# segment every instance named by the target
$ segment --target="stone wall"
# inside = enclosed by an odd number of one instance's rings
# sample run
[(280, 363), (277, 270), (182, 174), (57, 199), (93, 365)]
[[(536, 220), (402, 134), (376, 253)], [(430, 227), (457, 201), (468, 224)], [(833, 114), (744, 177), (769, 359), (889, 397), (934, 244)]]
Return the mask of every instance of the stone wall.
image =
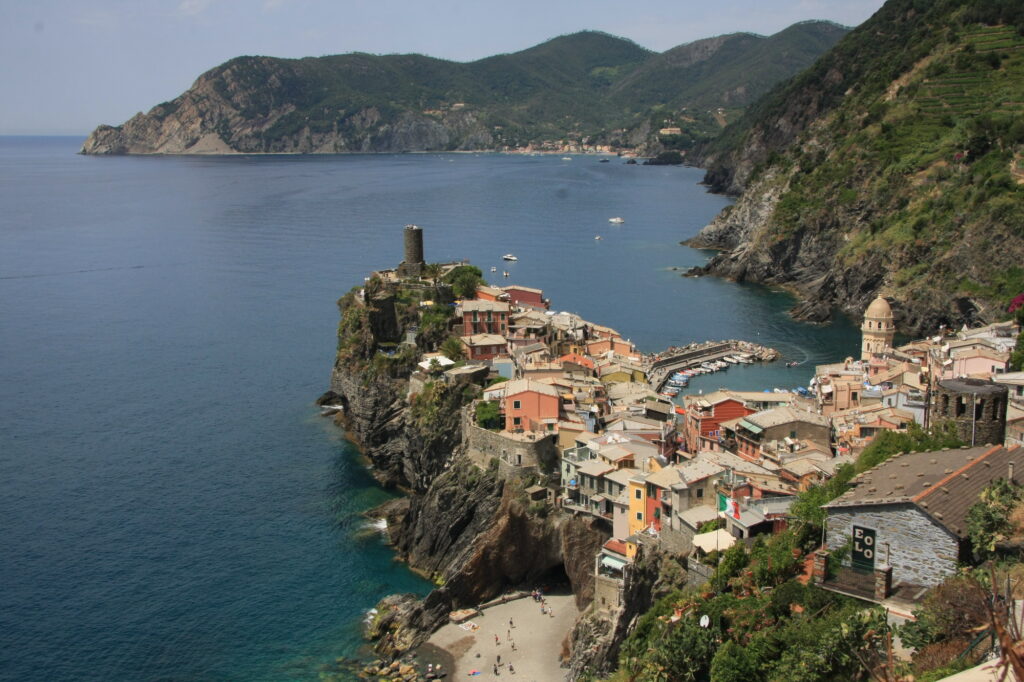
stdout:
[(597, 574), (595, 577), (595, 585), (594, 604), (596, 609), (605, 611), (609, 613), (619, 608), (622, 604), (622, 595), (623, 581), (606, 575)]
[(692, 549), (692, 541), (694, 534), (693, 530), (688, 526), (675, 518), (674, 523), (678, 525), (678, 528), (669, 528), (664, 524), (659, 534), (662, 546), (665, 551), (675, 554), (680, 554), (684, 555), (689, 554)]
[(543, 471), (555, 465), (558, 460), (558, 453), (555, 443), (555, 434), (541, 436), (535, 440), (525, 440), (520, 437), (512, 438), (501, 433), (484, 429), (473, 423), (470, 409), (465, 409), (462, 414), (463, 448), (470, 459), (480, 468), (488, 468), (493, 457), (498, 459), (500, 468), (505, 475), (519, 471)]
[[(853, 525), (875, 530), (876, 557), (875, 568), (884, 565), (888, 554), (888, 564), (892, 566), (892, 580), (894, 585), (903, 582), (925, 586), (935, 586), (956, 572), (959, 546), (957, 540), (915, 506), (906, 503), (865, 507), (829, 509), (827, 547), (832, 553), (850, 543)], [(850, 566), (850, 553), (846, 552), (842, 565)]]

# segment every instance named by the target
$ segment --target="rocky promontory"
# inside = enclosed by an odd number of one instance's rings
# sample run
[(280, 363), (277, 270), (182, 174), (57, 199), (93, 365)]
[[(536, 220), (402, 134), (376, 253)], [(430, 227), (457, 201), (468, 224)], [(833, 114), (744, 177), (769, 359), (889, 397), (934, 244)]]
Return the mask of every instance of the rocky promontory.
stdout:
[[(586, 605), (593, 597), (593, 558), (609, 534), (591, 521), (560, 515), (530, 504), (524, 489), (538, 479), (507, 475), (494, 466), (484, 469), (467, 457), (462, 446), (461, 406), (480, 392), (472, 382), (436, 383), (416, 394), (410, 394), (411, 361), (422, 351), (409, 344), (389, 355), (379, 351), (405, 336), (413, 315), (392, 291), (368, 291), (350, 293), (339, 302), (342, 311), (338, 355), (331, 379), (331, 389), (319, 402), (338, 407), (338, 421), (372, 464), (374, 474), (383, 485), (407, 491), (409, 497), (388, 504), (378, 512), (388, 520), (389, 540), (400, 558), (439, 586), (423, 600), (395, 595), (380, 604), (370, 632), (379, 655), (392, 661), (419, 645), (457, 609), (473, 607), (519, 586), (541, 584), (564, 584), (571, 588), (579, 605)], [(417, 292), (435, 301), (451, 300), (451, 292), (442, 285)]]

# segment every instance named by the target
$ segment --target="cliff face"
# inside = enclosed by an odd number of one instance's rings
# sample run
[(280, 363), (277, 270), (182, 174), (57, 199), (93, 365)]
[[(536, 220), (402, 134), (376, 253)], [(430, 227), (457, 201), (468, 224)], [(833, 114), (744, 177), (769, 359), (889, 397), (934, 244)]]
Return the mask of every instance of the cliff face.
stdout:
[(329, 122), (298, 115), (305, 98), (300, 95), (307, 86), (302, 73), (290, 61), (259, 57), (238, 59), (202, 75), (188, 91), (172, 101), (156, 106), (146, 114), (140, 113), (119, 127), (99, 126), (81, 147), (84, 154), (175, 154), (387, 152), (482, 149), (492, 147), (495, 141), (471, 111), (456, 111), (430, 116), (411, 111), (387, 112), (376, 106), (355, 106), (336, 111)]
[(914, 335), (933, 334), (938, 326), (993, 321), (1004, 316), (1007, 303), (1024, 289), (1024, 192), (1020, 170), (1024, 149), (1024, 127), (1019, 124), (1024, 94), (1024, 40), (1014, 26), (1002, 26), (1001, 8), (975, 0), (924, 5), (907, 0), (890, 0), (876, 15), (848, 35), (810, 69), (765, 97), (706, 151), (707, 182), (716, 190), (743, 194), (688, 244), (723, 251), (695, 273), (788, 287), (803, 298), (793, 313), (804, 320), (825, 321), (836, 307), (857, 318), (878, 293), (891, 299), (899, 331)]
[(593, 599), (593, 559), (609, 535), (592, 522), (558, 515), (542, 516), (528, 514), (520, 480), (503, 480), (493, 471), (482, 471), (465, 457), (458, 457), (444, 473), (437, 477), (423, 494), (411, 496), (405, 516), (389, 530), (396, 551), (411, 567), (431, 576), (441, 585), (422, 601), (389, 597), (377, 609), (388, 614), (379, 620), (369, 634), (376, 641), (375, 648), (382, 657), (395, 657), (422, 643), (436, 628), (445, 623), (451, 610), (478, 605), (517, 587), (568, 581), (581, 609)]
[[(423, 600), (397, 596), (383, 600), (370, 633), (381, 656), (394, 657), (423, 642), (455, 609), (476, 605), (519, 586), (568, 582), (581, 608), (593, 598), (593, 559), (609, 534), (595, 523), (531, 507), (525, 493), (526, 479), (501, 475), (497, 469), (481, 470), (462, 453), (460, 408), (478, 389), (468, 384), (437, 381), (424, 386), (420, 394), (407, 399), (409, 361), (418, 351), (399, 351), (389, 357), (376, 352), (381, 343), (403, 338), (404, 325), (412, 321), (395, 296), (382, 291), (364, 297), (354, 291), (342, 299), (338, 354), (329, 390), (322, 402), (343, 405), (342, 425), (373, 464), (374, 475), (386, 485), (403, 487), (411, 492), (408, 498), (387, 504), (376, 512), (387, 518), (390, 540), (402, 560), (440, 585)], [(432, 300), (444, 300), (444, 292), (420, 291), (421, 295)]]
[(585, 674), (605, 676), (617, 669), (620, 648), (640, 617), (657, 601), (675, 590), (684, 587), (687, 582), (686, 572), (677, 559), (662, 551), (648, 547), (641, 547), (631, 567), (623, 589), (623, 602), (621, 607), (609, 616), (598, 613), (587, 614), (580, 618), (570, 636), (571, 661), (569, 679), (577, 679)]

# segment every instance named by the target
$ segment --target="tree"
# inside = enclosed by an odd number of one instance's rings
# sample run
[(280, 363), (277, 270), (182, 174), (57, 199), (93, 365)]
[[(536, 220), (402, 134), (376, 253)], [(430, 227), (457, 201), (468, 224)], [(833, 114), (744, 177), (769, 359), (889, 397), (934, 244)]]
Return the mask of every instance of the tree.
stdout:
[(423, 273), (424, 277), (436, 283), (436, 281), (441, 277), (442, 266), (437, 263), (429, 263), (424, 266)]
[(456, 267), (443, 277), (443, 281), (451, 285), (456, 296), (460, 298), (474, 298), (478, 285), (485, 284), (481, 270), (474, 266), (464, 265)]
[(456, 362), (465, 358), (465, 351), (462, 342), (458, 337), (450, 336), (440, 345), (440, 352), (446, 357)]
[(500, 413), (499, 405), (497, 401), (480, 401), (476, 407), (476, 421), (478, 426), (487, 429), (497, 429), (499, 425)]
[(747, 648), (741, 646), (730, 639), (722, 646), (718, 650), (714, 656), (710, 667), (711, 679), (717, 682), (753, 682), (761, 678), (756, 659)]
[(967, 518), (968, 535), (975, 558), (981, 560), (993, 556), (996, 552), (997, 544), (1006, 540), (1014, 533), (1014, 527), (1010, 518), (1012, 512), (1021, 502), (1022, 494), (1021, 487), (1001, 478), (993, 482), (982, 491), (979, 501), (969, 508)]

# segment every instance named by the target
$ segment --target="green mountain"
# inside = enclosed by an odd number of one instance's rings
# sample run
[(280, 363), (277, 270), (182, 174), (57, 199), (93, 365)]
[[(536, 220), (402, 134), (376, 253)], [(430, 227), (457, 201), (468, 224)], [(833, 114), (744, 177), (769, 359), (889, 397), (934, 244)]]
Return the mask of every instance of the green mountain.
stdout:
[(622, 38), (590, 31), (559, 37), (525, 50), (462, 64), (419, 55), (371, 55), (359, 53), (293, 60), (251, 56), (236, 58), (203, 74), (188, 91), (117, 127), (100, 126), (85, 143), (83, 153), (360, 152), (512, 148), (543, 141), (570, 140), (633, 146), (667, 124), (687, 129), (684, 147), (718, 132), (727, 114), (707, 111), (718, 106), (733, 112), (753, 101), (775, 83), (804, 68), (845, 33), (845, 29), (826, 22), (806, 22), (769, 37), (740, 34), (719, 37), (655, 53)]
[(809, 69), (777, 87), (702, 150), (709, 185), (720, 191), (743, 192), (736, 204), (719, 215), (690, 245), (723, 249), (702, 272), (793, 288), (805, 298), (795, 313), (808, 319), (825, 320), (835, 305), (857, 316), (878, 292), (894, 300), (898, 326), (908, 333), (933, 333), (938, 326), (1003, 318), (1008, 301), (1024, 290), (1024, 7), (1017, 0), (889, 0), (873, 17), (845, 37)]

